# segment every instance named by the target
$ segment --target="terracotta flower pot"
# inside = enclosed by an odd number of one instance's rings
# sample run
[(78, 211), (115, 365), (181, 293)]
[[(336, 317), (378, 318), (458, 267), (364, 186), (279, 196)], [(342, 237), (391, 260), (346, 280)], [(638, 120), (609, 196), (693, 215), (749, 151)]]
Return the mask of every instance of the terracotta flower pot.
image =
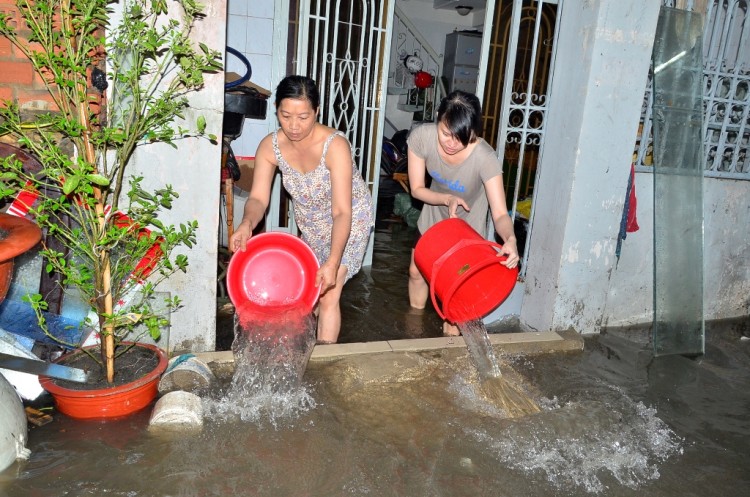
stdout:
[[(156, 397), (158, 393), (158, 383), (161, 376), (167, 368), (168, 360), (164, 351), (155, 345), (147, 344), (138, 344), (137, 346), (152, 350), (158, 357), (158, 364), (156, 368), (139, 379), (122, 385), (93, 390), (74, 389), (58, 385), (54, 379), (40, 375), (39, 380), (42, 387), (52, 395), (59, 411), (71, 417), (79, 419), (101, 419), (122, 417), (136, 412), (148, 406)], [(73, 355), (84, 353), (80, 351), (75, 351), (60, 358), (58, 362), (63, 363)]]

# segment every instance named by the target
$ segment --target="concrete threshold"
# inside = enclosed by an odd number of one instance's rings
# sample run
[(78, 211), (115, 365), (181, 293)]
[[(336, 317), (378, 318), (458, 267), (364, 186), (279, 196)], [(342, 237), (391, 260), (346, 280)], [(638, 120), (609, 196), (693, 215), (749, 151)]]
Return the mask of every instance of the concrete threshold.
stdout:
[[(373, 342), (315, 345), (310, 361), (327, 361), (342, 357), (369, 354), (417, 352), (444, 349), (465, 348), (466, 344), (461, 336), (453, 337), (426, 338), (420, 339), (407, 339)], [(584, 342), (582, 336), (573, 330), (562, 332), (530, 332), (490, 334), (489, 338), (491, 343), (496, 350), (512, 354), (535, 354), (582, 351)], [(210, 352), (195, 353), (197, 358), (208, 364), (214, 363), (215, 367), (235, 362), (232, 351), (216, 351)]]

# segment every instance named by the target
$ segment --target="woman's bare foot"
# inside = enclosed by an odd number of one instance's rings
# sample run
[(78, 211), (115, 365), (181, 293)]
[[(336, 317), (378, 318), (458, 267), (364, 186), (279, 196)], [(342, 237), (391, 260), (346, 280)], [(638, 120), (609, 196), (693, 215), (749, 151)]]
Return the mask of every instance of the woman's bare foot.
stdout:
[(460, 335), (460, 331), (458, 327), (454, 325), (447, 322), (443, 322), (443, 336), (458, 336)]

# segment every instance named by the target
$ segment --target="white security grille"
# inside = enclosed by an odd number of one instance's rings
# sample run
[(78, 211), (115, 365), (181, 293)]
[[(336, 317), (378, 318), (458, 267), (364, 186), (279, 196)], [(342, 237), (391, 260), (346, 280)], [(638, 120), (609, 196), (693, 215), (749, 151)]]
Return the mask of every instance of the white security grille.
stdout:
[(302, 12), (309, 12), (307, 18), (301, 23), (298, 52), (298, 72), (305, 74), (317, 81), (321, 96), (321, 122), (344, 132), (352, 143), (353, 151), (364, 176), (369, 185), (378, 184), (372, 180), (378, 176), (369, 174), (373, 151), (372, 143), (381, 143), (374, 139), (372, 132), (378, 128), (377, 122), (380, 112), (381, 88), (378, 79), (384, 63), (382, 52), (386, 33), (384, 8), (387, 2), (377, 0), (346, 2), (331, 0), (309, 0), (302, 3)]
[[(713, 0), (708, 4), (703, 31), (704, 83), (703, 97), (704, 109), (703, 126), (705, 165), (705, 176), (722, 178), (750, 180), (750, 159), (747, 154), (750, 140), (750, 28), (748, 24), (748, 0)], [(652, 164), (651, 109), (651, 83), (650, 78), (644, 101), (640, 132), (636, 144), (635, 162), (641, 171), (649, 171)], [(683, 7), (682, 3), (674, 0), (665, 0), (664, 5), (670, 7)], [(697, 8), (705, 2), (688, 2), (685, 8), (692, 9), (695, 3)]]
[[(387, 47), (391, 41), (387, 24), (393, 13), (393, 2), (389, 0), (303, 0), (300, 4), (300, 23), (297, 52), (297, 72), (313, 78), (319, 86), (321, 97), (321, 122), (345, 133), (351, 143), (356, 162), (375, 199), (377, 197), (384, 113), (385, 95), (384, 88), (388, 66)], [(372, 256), (372, 238), (364, 263), (369, 266)]]
[[(510, 31), (508, 42), (509, 51), (506, 61), (503, 94), (501, 125), (498, 133), (497, 144), (505, 144), (506, 149), (513, 146), (518, 155), (512, 202), (512, 216), (515, 217), (519, 196), (521, 180), (524, 174), (525, 156), (529, 149), (540, 150), (543, 141), (545, 117), (548, 105), (547, 95), (534, 90), (536, 71), (545, 71), (550, 68), (537, 66), (537, 54), (543, 44), (554, 44), (557, 38), (557, 24), (550, 38), (544, 38), (551, 34), (541, 29), (545, 22), (545, 5), (558, 5), (558, 0), (546, 0), (534, 1), (514, 0), (512, 9)], [(521, 269), (521, 277), (525, 276), (529, 251), (525, 249)], [(520, 35), (522, 31), (533, 35), (525, 40), (527, 45), (519, 48)], [(533, 227), (533, 203), (528, 229), (529, 237)], [(520, 49), (532, 52), (529, 57), (519, 57)], [(494, 229), (491, 220), (488, 224), (488, 234), (493, 235)], [(517, 63), (519, 58), (528, 62), (520, 67)], [(497, 151), (503, 155), (506, 151), (499, 147)], [(518, 70), (525, 72), (524, 77), (517, 74)], [(518, 85), (518, 80), (527, 82), (522, 86)], [(550, 67), (554, 67), (554, 62), (550, 60)]]
[(712, 175), (750, 178), (750, 161), (747, 156), (750, 125), (747, 118), (750, 107), (750, 28), (748, 24), (748, 0), (720, 1), (710, 4), (704, 31), (704, 144), (706, 168)]

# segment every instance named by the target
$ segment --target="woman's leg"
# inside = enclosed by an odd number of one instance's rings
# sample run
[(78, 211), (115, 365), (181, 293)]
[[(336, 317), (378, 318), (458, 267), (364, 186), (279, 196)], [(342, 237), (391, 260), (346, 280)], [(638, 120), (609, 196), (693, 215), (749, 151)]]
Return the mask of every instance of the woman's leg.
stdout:
[[(409, 271), (409, 282), (408, 287), (410, 303), (411, 307), (424, 310), (429, 293), (429, 286), (414, 262), (414, 250), (412, 250)], [(447, 322), (443, 322), (443, 335), (448, 336), (458, 336), (460, 332), (457, 326)]]
[(343, 265), (339, 267), (336, 285), (320, 297), (318, 306), (317, 343), (336, 343), (340, 332), (341, 321), (340, 302), (341, 293), (346, 280), (347, 267)]
[(414, 251), (412, 248), (409, 270), (409, 276), (408, 289), (410, 304), (414, 309), (424, 309), (425, 307), (429, 292), (429, 288), (426, 281), (417, 267), (414, 260)]

